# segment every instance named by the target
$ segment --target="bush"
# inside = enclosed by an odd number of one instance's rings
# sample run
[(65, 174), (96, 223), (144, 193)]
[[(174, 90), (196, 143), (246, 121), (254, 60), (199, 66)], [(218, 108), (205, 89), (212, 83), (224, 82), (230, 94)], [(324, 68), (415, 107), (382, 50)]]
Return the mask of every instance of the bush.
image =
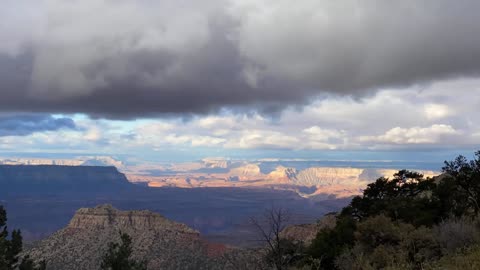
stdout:
[(340, 269), (383, 269), (391, 267), (414, 268), (418, 266), (422, 266), (426, 261), (437, 259), (441, 256), (441, 251), (440, 247), (435, 239), (432, 229), (424, 227), (416, 228), (413, 225), (399, 222), (394, 222), (389, 218), (381, 214), (380, 216), (372, 217), (358, 224), (355, 234), (355, 245), (352, 249), (344, 251), (337, 259), (335, 265)]
[(476, 269), (480, 269), (480, 247), (479, 245), (468, 248), (467, 250), (443, 257), (438, 261), (426, 266), (424, 269), (431, 270), (438, 269), (459, 270)]
[(439, 243), (446, 253), (453, 253), (461, 249), (477, 244), (480, 244), (480, 226), (478, 218), (477, 219), (473, 219), (466, 217), (460, 218), (452, 218), (442, 222), (435, 227), (434, 230), (437, 239)]
[(354, 234), (356, 227), (355, 221), (349, 217), (345, 217), (338, 220), (334, 229), (324, 229), (319, 232), (309, 248), (308, 253), (312, 258), (320, 259), (323, 267), (330, 269), (334, 267), (334, 263), (335, 257), (342, 253), (343, 250), (351, 247), (354, 243)]

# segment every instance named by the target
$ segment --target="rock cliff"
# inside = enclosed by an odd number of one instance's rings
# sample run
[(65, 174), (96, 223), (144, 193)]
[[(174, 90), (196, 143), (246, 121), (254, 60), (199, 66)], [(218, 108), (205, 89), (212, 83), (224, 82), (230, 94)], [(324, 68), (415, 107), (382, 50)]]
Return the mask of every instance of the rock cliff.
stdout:
[[(107, 250), (108, 242), (119, 242), (120, 232), (129, 234), (133, 242), (133, 257), (139, 260), (145, 260), (149, 269), (195, 269), (197, 265), (207, 265), (210, 257), (211, 247), (201, 239), (199, 233), (184, 224), (171, 221), (156, 213), (148, 211), (120, 211), (109, 205), (102, 205), (94, 208), (82, 208), (77, 211), (68, 226), (42, 241), (38, 245), (27, 252), (32, 258), (37, 260), (42, 258), (46, 260), (48, 269), (52, 270), (61, 269), (82, 270), (99, 269), (102, 255)], [(219, 247), (215, 245), (215, 249), (218, 253)]]
[(230, 176), (236, 176), (243, 180), (244, 179), (248, 179), (252, 177), (257, 178), (264, 176), (261, 173), (260, 167), (256, 164), (247, 164), (245, 165), (240, 167), (234, 168), (231, 169), (229, 173)]
[(72, 229), (107, 229), (113, 226), (123, 231), (134, 230), (141, 230), (173, 231), (179, 233), (198, 235), (198, 232), (188, 227), (187, 225), (171, 221), (159, 214), (147, 210), (133, 211), (120, 211), (114, 208), (110, 205), (102, 205), (94, 208), (83, 208), (79, 209), (71, 220), (67, 228)]
[(349, 183), (358, 181), (358, 177), (363, 171), (363, 169), (351, 168), (340, 168), (318, 167), (313, 167), (301, 171), (295, 175), (292, 175), (292, 180), (295, 184), (299, 185), (312, 186), (328, 186), (332, 185), (341, 184), (345, 182)]

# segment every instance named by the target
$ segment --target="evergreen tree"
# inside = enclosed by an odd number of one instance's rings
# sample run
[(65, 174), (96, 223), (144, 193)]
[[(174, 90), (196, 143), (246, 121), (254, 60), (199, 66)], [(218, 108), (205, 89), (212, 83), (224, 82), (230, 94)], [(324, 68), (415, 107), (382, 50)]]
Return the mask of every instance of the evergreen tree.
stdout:
[(146, 266), (144, 262), (138, 262), (130, 258), (132, 253), (132, 241), (129, 235), (125, 233), (120, 233), (121, 243), (122, 244), (110, 242), (107, 251), (104, 255), (102, 259), (101, 268), (103, 270), (146, 270)]
[(10, 238), (9, 233), (6, 225), (7, 219), (7, 215), (6, 211), (3, 206), (0, 205), (0, 270), (10, 270), (17, 269), (17, 266), (21, 270), (45, 270), (46, 266), (45, 262), (41, 262), (40, 265), (36, 266), (33, 261), (28, 258), (28, 256), (22, 259), (19, 264), (20, 256), (19, 256), (22, 251), (22, 244), (23, 240), (20, 230), (13, 230)]
[(450, 202), (453, 214), (460, 216), (466, 214), (474, 216), (478, 215), (480, 211), (480, 151), (475, 152), (475, 159), (470, 161), (465, 157), (460, 155), (454, 160), (449, 162), (445, 160), (445, 165), (441, 170), (448, 175), (442, 182), (442, 187), (447, 191), (441, 195), (446, 195), (441, 199)]

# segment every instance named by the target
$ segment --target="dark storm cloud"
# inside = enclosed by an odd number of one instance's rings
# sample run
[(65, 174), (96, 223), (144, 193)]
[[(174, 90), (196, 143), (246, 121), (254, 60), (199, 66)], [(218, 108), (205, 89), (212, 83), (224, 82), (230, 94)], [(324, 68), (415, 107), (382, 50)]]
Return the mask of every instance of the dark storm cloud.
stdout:
[[(120, 118), (132, 118), (166, 114), (190, 114), (205, 113), (225, 108), (255, 109), (265, 111), (275, 111), (288, 105), (303, 104), (320, 94), (326, 92), (358, 96), (385, 87), (400, 87), (458, 77), (474, 77), (480, 75), (480, 20), (477, 15), (480, 5), (479, 1), (403, 1), (394, 3), (382, 1), (318, 1), (308, 0), (296, 2), (294, 6), (288, 1), (207, 1), (202, 4), (186, 1), (179, 4), (174, 1), (155, 2), (145, 1), (116, 3), (107, 1), (83, 1), (69, 2), (51, 0), (38, 3), (38, 26), (47, 21), (38, 33), (12, 36), (0, 29), (0, 40), (20, 39), (5, 47), (0, 46), (1, 111), (28, 111), (58, 113), (86, 113), (95, 117)], [(85, 20), (84, 10), (98, 10)], [(17, 19), (17, 25), (33, 23), (29, 20)], [(16, 2), (9, 0), (11, 13), (15, 12)], [(18, 31), (29, 29), (23, 25)], [(244, 8), (244, 3), (250, 4), (249, 8)]]
[(38, 132), (50, 131), (54, 131), (62, 129), (76, 129), (75, 123), (72, 119), (68, 118), (55, 118), (49, 115), (18, 115), (16, 116), (0, 116), (0, 137), (5, 136), (26, 136)]

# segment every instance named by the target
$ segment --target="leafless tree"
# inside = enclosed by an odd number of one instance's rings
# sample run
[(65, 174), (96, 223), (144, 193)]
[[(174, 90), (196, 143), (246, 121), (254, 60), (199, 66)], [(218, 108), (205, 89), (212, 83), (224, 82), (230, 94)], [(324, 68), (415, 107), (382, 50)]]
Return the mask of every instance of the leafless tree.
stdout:
[(286, 269), (293, 258), (292, 251), (292, 243), (281, 237), (281, 233), (286, 227), (291, 219), (291, 215), (286, 209), (273, 207), (265, 211), (263, 218), (259, 219), (255, 218), (251, 218), (250, 221), (259, 235), (258, 241), (264, 242), (267, 250), (267, 254), (266, 258), (268, 263), (276, 269), (281, 270)]

